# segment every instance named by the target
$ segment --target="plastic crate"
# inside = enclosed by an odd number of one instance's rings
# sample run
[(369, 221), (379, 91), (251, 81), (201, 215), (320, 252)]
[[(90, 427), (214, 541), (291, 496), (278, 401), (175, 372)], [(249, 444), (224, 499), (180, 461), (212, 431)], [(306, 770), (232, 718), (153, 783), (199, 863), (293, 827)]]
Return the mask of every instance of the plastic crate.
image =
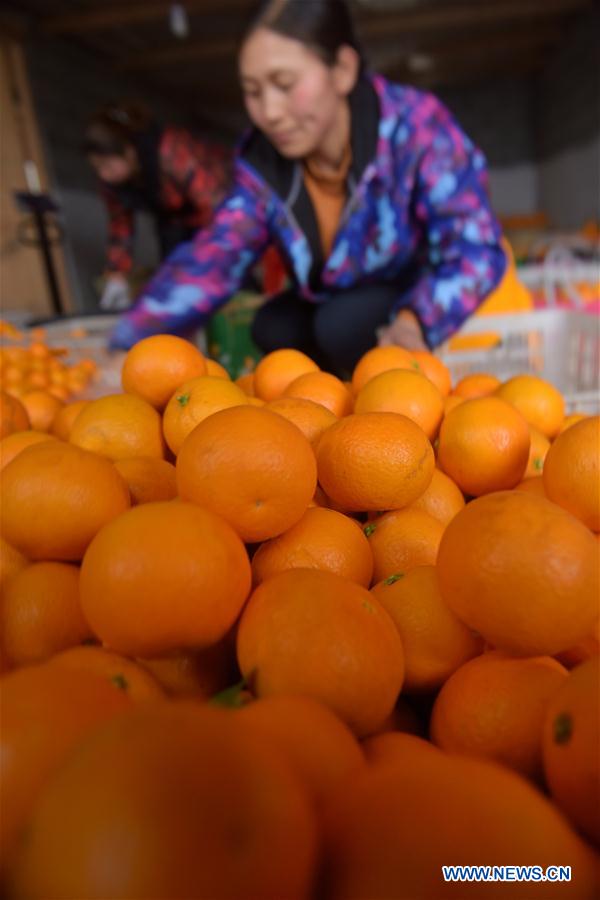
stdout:
[(240, 291), (218, 312), (212, 316), (207, 329), (208, 350), (211, 356), (226, 368), (232, 378), (236, 378), (253, 370), (262, 354), (252, 341), (251, 332), (251, 325), (257, 311), (265, 302), (264, 295), (246, 291)]
[[(119, 314), (104, 314), (100, 315), (67, 316), (43, 323), (44, 339), (49, 347), (64, 348), (67, 352), (65, 362), (71, 366), (84, 359), (92, 359), (98, 367), (95, 376), (86, 389), (74, 399), (90, 399), (121, 392), (121, 375), (124, 352), (112, 352), (108, 350), (109, 335), (119, 318)], [(22, 328), (25, 336), (23, 341), (0, 341), (0, 346), (26, 346), (30, 340), (26, 322), (14, 322)], [(199, 330), (194, 336), (193, 341), (203, 353), (207, 351), (205, 331)], [(11, 316), (2, 316), (10, 321)]]
[[(522, 373), (537, 374), (553, 384), (564, 394), (568, 413), (575, 410), (590, 414), (600, 412), (600, 317), (591, 314), (553, 309), (521, 314), (472, 317), (458, 334), (441, 348), (438, 355), (449, 368), (454, 382), (468, 374), (476, 372), (488, 372), (503, 380)], [(470, 341), (481, 346), (465, 347)]]

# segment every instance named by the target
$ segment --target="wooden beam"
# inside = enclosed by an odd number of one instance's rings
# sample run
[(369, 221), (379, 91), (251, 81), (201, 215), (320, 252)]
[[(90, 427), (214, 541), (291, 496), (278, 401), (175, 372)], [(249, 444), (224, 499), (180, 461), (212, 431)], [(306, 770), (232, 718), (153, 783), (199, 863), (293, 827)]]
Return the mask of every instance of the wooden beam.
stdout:
[(405, 70), (403, 74), (398, 73), (397, 81), (427, 90), (433, 90), (455, 85), (478, 84), (488, 80), (502, 78), (520, 78), (530, 76), (539, 71), (543, 66), (545, 57), (543, 53), (537, 52), (512, 59), (509, 67), (506, 63), (506, 59), (496, 58), (485, 62), (481, 60), (456, 62), (451, 66), (442, 67), (427, 73), (415, 73)]
[[(477, 28), (535, 17), (544, 18), (568, 13), (589, 5), (590, 0), (498, 0), (485, 0), (485, 3), (454, 6), (435, 6), (427, 10), (383, 16), (373, 16), (363, 22), (362, 36), (369, 44), (378, 40), (390, 40), (396, 35), (412, 36), (426, 33), (431, 30)], [(233, 57), (237, 48), (237, 39), (226, 38), (217, 40), (198, 39), (181, 42), (173, 42), (130, 55), (116, 64), (117, 70), (131, 72), (149, 70), (195, 60), (212, 60), (222, 57)]]
[[(163, 19), (167, 20), (171, 3), (166, 0), (148, 0), (136, 3), (113, 2), (75, 11), (45, 16), (41, 22), (41, 27), (44, 32), (51, 35), (86, 34), (95, 31), (144, 23)], [(185, 0), (185, 8), (189, 14), (201, 13), (207, 16), (220, 14), (235, 13), (252, 10), (251, 0)]]
[[(234, 56), (237, 48), (237, 40), (227, 39), (209, 41), (203, 39), (170, 44), (130, 55), (115, 63), (116, 70), (129, 72), (150, 71), (159, 68), (176, 65), (193, 60), (200, 62)], [(459, 56), (474, 49), (490, 47), (493, 51), (498, 45), (510, 49), (512, 40), (517, 40), (525, 43), (529, 40), (533, 44), (544, 42), (549, 43), (560, 40), (561, 32), (558, 26), (551, 22), (542, 24), (521, 34), (505, 31), (500, 34), (487, 32), (470, 38), (465, 38), (457, 42), (455, 38), (451, 44), (445, 42), (441, 48), (443, 53), (446, 49), (452, 55)], [(401, 48), (398, 55), (405, 56), (412, 52), (437, 53), (440, 45), (436, 44), (430, 47), (425, 43), (419, 43), (418, 47), (408, 50)], [(457, 48), (455, 53), (453, 47)]]
[(576, 12), (591, 5), (594, 0), (501, 0), (492, 2), (485, 0), (478, 3), (453, 5), (449, 4), (433, 5), (429, 8), (407, 12), (390, 13), (383, 15), (365, 14), (357, 19), (357, 29), (359, 34), (365, 41), (390, 37), (404, 34), (408, 35), (434, 30), (473, 28), (481, 26), (495, 26), (501, 23), (526, 19), (552, 17)]
[(416, 49), (400, 51), (401, 61), (375, 64), (375, 67), (385, 74), (408, 71), (412, 71), (410, 65), (410, 57), (419, 56), (431, 57), (432, 63), (432, 70), (461, 60), (484, 60), (509, 57), (514, 54), (546, 48), (560, 42), (562, 35), (561, 30), (557, 24), (549, 23), (538, 28), (518, 31), (506, 31), (481, 34), (455, 41), (429, 46), (421, 45)]
[[(13, 191), (29, 191), (25, 171), (25, 162), (35, 165), (42, 191), (51, 190), (38, 122), (33, 102), (23, 47), (17, 41), (1, 38), (0, 43), (0, 107), (2, 111), (2, 128), (0, 132), (0, 157), (2, 161), (0, 168), (0, 287), (3, 309), (44, 315), (53, 314), (49, 289), (39, 248), (22, 244), (18, 235), (19, 228), (27, 216), (15, 206)], [(66, 312), (74, 308), (66, 266), (64, 246), (56, 243), (50, 250)]]
[(181, 43), (173, 43), (156, 48), (129, 55), (125, 58), (116, 62), (114, 67), (118, 71), (128, 72), (149, 70), (192, 60), (205, 61), (229, 56), (234, 57), (238, 45), (236, 40), (228, 38), (217, 40), (210, 40), (205, 38)]

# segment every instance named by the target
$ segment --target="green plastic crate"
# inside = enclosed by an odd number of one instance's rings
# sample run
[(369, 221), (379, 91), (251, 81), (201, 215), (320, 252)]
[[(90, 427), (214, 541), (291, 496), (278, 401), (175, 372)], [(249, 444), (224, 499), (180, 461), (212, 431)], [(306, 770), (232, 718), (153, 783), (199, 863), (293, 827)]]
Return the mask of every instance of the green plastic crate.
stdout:
[(214, 314), (207, 329), (207, 343), (209, 355), (223, 365), (233, 379), (252, 371), (263, 354), (253, 342), (251, 336), (251, 325), (257, 310), (265, 301), (264, 295), (245, 291), (236, 294), (219, 312)]

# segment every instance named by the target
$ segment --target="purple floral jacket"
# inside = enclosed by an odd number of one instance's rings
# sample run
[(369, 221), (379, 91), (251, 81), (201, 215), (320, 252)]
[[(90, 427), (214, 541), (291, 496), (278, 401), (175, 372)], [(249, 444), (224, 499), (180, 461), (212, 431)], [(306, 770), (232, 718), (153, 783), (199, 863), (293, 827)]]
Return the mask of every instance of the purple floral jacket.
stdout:
[(184, 333), (202, 324), (238, 290), (247, 272), (270, 244), (277, 246), (298, 292), (312, 303), (326, 302), (331, 293), (359, 285), (382, 282), (398, 284), (398, 302), (394, 312), (407, 307), (417, 315), (429, 346), (434, 347), (452, 335), (499, 283), (507, 263), (501, 244), (501, 229), (490, 207), (485, 158), (460, 128), (448, 110), (435, 96), (373, 76), (362, 77), (351, 98), (353, 165), (348, 184), (349, 196), (330, 255), (321, 260), (314, 214), (303, 184), (301, 164), (283, 159), (258, 131), (246, 136), (237, 153), (234, 185), (209, 226), (173, 252), (133, 306), (118, 322), (110, 343), (126, 349), (145, 336), (161, 332)]

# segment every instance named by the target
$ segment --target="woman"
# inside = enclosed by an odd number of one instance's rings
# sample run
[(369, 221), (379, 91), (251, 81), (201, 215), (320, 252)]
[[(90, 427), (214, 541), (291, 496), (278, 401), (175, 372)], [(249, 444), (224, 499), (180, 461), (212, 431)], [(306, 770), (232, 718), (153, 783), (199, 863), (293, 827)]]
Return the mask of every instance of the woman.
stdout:
[(252, 332), (256, 342), (266, 353), (280, 347), (297, 347), (333, 373), (346, 373), (377, 340), (413, 348), (438, 345), (454, 332), (501, 281), (506, 265), (499, 226), (489, 207), (484, 157), (459, 128), (446, 108), (433, 96), (365, 72), (345, 0), (265, 0), (246, 33), (239, 53), (239, 71), (247, 111), (255, 127), (241, 142), (236, 162), (234, 188), (217, 213), (213, 223), (172, 255), (113, 333), (112, 346), (126, 348), (146, 335), (163, 331), (183, 332), (202, 323), (235, 292), (249, 266), (270, 242), (276, 245), (287, 266), (293, 287), (265, 304), (256, 315)]
[(121, 309), (130, 305), (127, 276), (132, 267), (132, 252), (135, 212), (144, 209), (150, 212), (155, 220), (161, 259), (211, 221), (214, 207), (225, 196), (228, 176), (227, 155), (224, 151), (200, 141), (185, 130), (169, 127), (161, 128), (143, 107), (133, 104), (114, 104), (101, 109), (89, 123), (85, 135), (83, 150), (99, 178), (109, 217), (109, 238), (104, 290), (100, 302), (102, 309)]

